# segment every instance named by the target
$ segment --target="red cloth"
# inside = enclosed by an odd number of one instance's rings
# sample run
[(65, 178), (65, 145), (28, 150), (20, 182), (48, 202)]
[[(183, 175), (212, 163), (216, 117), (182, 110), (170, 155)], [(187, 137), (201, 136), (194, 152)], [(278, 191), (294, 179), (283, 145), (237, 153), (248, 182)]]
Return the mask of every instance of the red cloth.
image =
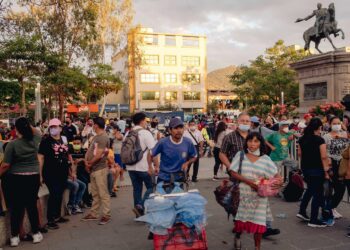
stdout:
[(248, 233), (257, 233), (262, 234), (266, 232), (266, 226), (264, 226), (249, 222), (244, 222), (237, 220), (236, 222), (235, 220), (234, 232), (241, 233), (245, 231)]

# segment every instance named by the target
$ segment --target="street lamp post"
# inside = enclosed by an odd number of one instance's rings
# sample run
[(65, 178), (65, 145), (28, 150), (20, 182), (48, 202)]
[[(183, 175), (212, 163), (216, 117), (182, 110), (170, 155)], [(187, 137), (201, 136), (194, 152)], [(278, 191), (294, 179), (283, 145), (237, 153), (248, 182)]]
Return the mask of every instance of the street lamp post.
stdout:
[(37, 83), (37, 85), (35, 89), (35, 120), (36, 123), (42, 120), (42, 115), (41, 100), (40, 83)]

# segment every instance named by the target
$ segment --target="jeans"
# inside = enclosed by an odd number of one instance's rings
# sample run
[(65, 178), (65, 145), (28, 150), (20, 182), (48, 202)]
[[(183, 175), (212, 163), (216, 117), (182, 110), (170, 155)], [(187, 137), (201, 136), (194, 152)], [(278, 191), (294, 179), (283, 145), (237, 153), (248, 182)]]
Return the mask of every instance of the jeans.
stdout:
[[(133, 171), (128, 171), (133, 187), (133, 189), (134, 207), (144, 207), (144, 202), (149, 196), (152, 192), (153, 190), (153, 186), (152, 179), (148, 172)], [(142, 199), (142, 195), (143, 187), (143, 183), (144, 183), (146, 187), (146, 191)]]
[[(87, 173), (83, 164), (80, 165), (78, 165), (77, 170), (77, 179), (78, 179), (84, 183), (86, 187), (88, 187), (88, 185), (90, 182), (90, 175), (88, 172)], [(84, 193), (82, 199), (85, 204), (91, 204), (92, 200), (92, 197), (90, 193), (89, 192), (88, 188), (87, 188), (86, 188)]]
[(19, 175), (9, 174), (7, 177), (9, 181), (9, 187), (8, 193), (11, 198), (10, 208), (11, 226), (11, 236), (18, 236), (23, 218), (25, 210), (27, 211), (28, 216), (33, 234), (37, 233), (39, 229), (39, 217), (38, 213), (37, 204), (38, 193), (40, 185), (40, 178), (39, 174), (29, 175)]
[(197, 178), (199, 167), (199, 161), (200, 157), (199, 152), (200, 154), (199, 147), (200, 146), (196, 146), (197, 154), (198, 154), (197, 157), (196, 161), (188, 167), (187, 172), (188, 176), (190, 171), (190, 170), (193, 164), (193, 170), (192, 181), (198, 180), (197, 179)]
[(318, 219), (319, 208), (323, 206), (324, 202), (323, 191), (324, 176), (305, 176), (304, 179), (307, 184), (307, 189), (304, 194), (302, 198), (302, 200), (300, 204), (300, 208), (299, 212), (303, 214), (307, 213), (306, 212), (306, 209), (312, 197), (311, 211), (311, 215), (310, 222), (313, 223), (317, 221)]
[(61, 208), (63, 196), (64, 191), (66, 187), (66, 180), (45, 180), (46, 185), (49, 191), (48, 205), (47, 210), (47, 221), (50, 223), (54, 222), (55, 220), (56, 219), (61, 217)]
[(70, 191), (69, 199), (68, 204), (69, 205), (74, 206), (72, 207), (78, 206), (82, 199), (84, 193), (86, 189), (86, 184), (78, 179), (77, 179), (74, 181), (70, 179), (68, 179), (67, 182), (67, 187)]
[(214, 154), (215, 163), (214, 168), (214, 176), (217, 176), (218, 171), (221, 164), (222, 163), (219, 157), (220, 149), (221, 148), (215, 147), (213, 152)]
[(108, 181), (108, 189), (109, 193), (112, 193), (113, 192), (114, 182), (114, 177), (113, 173), (109, 172), (107, 177)]
[(332, 209), (337, 208), (338, 204), (339, 205), (343, 198), (345, 191), (346, 188), (343, 180), (339, 180), (339, 176), (338, 174), (340, 161), (336, 161), (332, 159), (332, 170), (333, 174), (332, 178), (332, 182), (334, 190), (334, 193), (331, 199), (331, 207)]

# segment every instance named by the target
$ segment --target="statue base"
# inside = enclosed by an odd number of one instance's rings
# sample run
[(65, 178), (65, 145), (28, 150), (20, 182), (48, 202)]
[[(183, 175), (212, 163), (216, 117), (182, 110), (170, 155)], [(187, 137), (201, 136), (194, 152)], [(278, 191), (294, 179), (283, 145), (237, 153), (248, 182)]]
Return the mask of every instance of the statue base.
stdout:
[(346, 94), (350, 94), (350, 47), (347, 47), (323, 54), (313, 55), (309, 56), (291, 65), (292, 68), (296, 70), (298, 76), (299, 86), (299, 113), (302, 114), (308, 113), (310, 109), (317, 105), (324, 104), (328, 102), (339, 102)]

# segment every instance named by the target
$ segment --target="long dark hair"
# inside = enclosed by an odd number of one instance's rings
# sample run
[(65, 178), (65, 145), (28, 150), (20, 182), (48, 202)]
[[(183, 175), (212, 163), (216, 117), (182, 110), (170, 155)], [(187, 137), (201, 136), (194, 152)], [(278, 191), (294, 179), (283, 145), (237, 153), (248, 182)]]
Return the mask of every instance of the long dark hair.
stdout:
[(260, 133), (256, 132), (250, 132), (246, 138), (244, 146), (244, 152), (247, 153), (248, 153), (248, 141), (250, 141), (254, 139), (255, 138), (260, 141), (260, 156), (264, 156), (262, 155), (266, 154), (266, 146), (265, 141), (263, 137)]
[(315, 117), (313, 118), (312, 118), (307, 126), (304, 130), (304, 137), (308, 137), (314, 135), (314, 132), (320, 128), (323, 124), (321, 120), (319, 119), (321, 118)]
[(214, 142), (216, 143), (218, 139), (219, 134), (224, 131), (225, 131), (227, 127), (226, 123), (221, 121), (221, 123), (220, 121), (216, 129), (214, 137)]
[(30, 123), (28, 119), (24, 117), (21, 117), (17, 119), (15, 123), (15, 126), (17, 130), (22, 136), (24, 139), (28, 140), (32, 140), (33, 138), (33, 131)]

